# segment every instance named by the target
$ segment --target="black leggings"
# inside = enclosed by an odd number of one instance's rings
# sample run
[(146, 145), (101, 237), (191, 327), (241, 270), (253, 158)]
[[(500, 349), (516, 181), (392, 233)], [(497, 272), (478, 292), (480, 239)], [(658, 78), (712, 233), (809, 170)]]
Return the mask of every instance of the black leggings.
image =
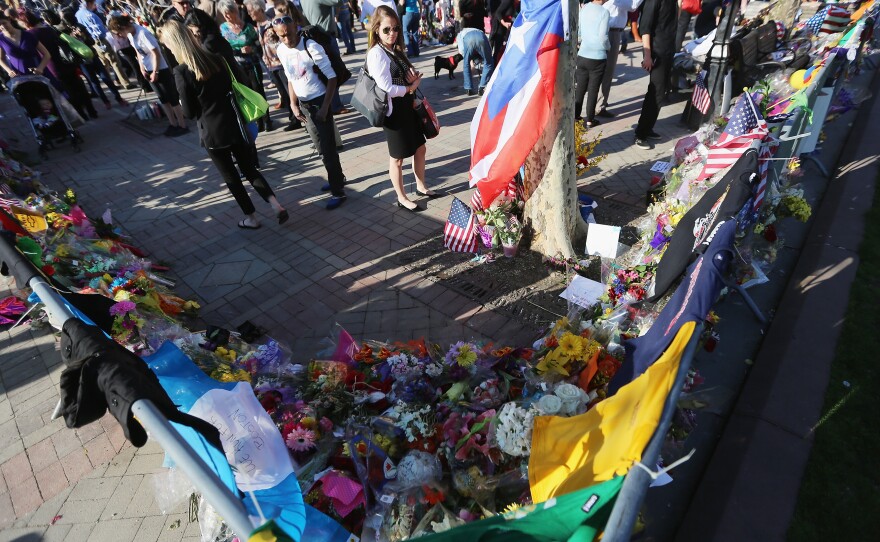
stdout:
[(589, 122), (594, 122), (596, 106), (599, 92), (604, 75), (607, 59), (600, 60), (587, 58), (579, 56), (577, 58), (576, 80), (577, 86), (575, 96), (575, 119), (581, 118), (581, 113), (585, 94), (587, 97), (587, 106), (586, 117)]
[(242, 172), (264, 201), (268, 202), (274, 193), (263, 176), (257, 169), (252, 145), (240, 143), (229, 147), (207, 150), (209, 156), (217, 168), (230, 191), (244, 214), (249, 215), (255, 213), (255, 208), (244, 186), (233, 161), (234, 158)]

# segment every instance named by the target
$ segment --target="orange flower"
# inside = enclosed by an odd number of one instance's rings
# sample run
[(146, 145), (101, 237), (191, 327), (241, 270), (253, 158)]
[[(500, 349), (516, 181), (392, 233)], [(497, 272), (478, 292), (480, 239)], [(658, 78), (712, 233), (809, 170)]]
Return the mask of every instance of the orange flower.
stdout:
[(368, 363), (372, 362), (373, 351), (368, 345), (364, 344), (358, 352), (354, 355), (354, 359), (361, 362)]
[(379, 352), (377, 356), (380, 360), (385, 360), (392, 355), (392, 352), (387, 349), (388, 348), (382, 347)]
[(499, 358), (502, 358), (513, 352), (513, 348), (509, 347), (503, 347), (503, 348), (496, 350), (492, 352), (492, 356)]
[(555, 335), (551, 335), (551, 336), (547, 338), (545, 342), (545, 346), (549, 348), (554, 348), (559, 345), (557, 337)]

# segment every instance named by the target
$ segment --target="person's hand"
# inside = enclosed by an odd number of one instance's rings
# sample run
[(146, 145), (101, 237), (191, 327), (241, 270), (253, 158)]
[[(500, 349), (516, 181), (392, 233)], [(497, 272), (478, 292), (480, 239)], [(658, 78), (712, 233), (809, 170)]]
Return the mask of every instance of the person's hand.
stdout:
[(15, 77), (18, 75), (16, 71), (10, 69), (10, 70), (7, 71), (7, 75), (11, 78)]
[(291, 106), (293, 116), (302, 122), (305, 122), (306, 120), (298, 104), (299, 103), (292, 103)]
[(653, 61), (651, 57), (652, 56), (646, 56), (643, 60), (641, 64), (644, 69), (649, 72), (652, 70), (653, 66)]
[(245, 54), (250, 54), (253, 50), (252, 46), (246, 45), (241, 48), (241, 52)]
[(407, 71), (406, 76), (406, 80), (408, 84), (411, 84), (418, 80), (420, 80), (423, 74), (412, 68)]
[(38, 67), (31, 69), (32, 73), (38, 75), (43, 75), (45, 69)]
[(500, 23), (505, 27), (509, 29), (512, 27), (512, 23), (508, 21), (504, 20), (501, 20)]
[(150, 73), (150, 77), (149, 78), (150, 82), (156, 82), (158, 79), (158, 72), (156, 71), (154, 71)]

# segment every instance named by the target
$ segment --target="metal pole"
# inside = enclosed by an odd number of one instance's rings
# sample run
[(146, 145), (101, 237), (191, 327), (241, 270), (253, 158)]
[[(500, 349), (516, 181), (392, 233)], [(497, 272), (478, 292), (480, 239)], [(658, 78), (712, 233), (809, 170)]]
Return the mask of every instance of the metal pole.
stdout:
[[(652, 479), (648, 472), (643, 469), (633, 467), (627, 474), (608, 521), (602, 538), (603, 542), (626, 542), (630, 539), (640, 508)], [(658, 426), (643, 453), (641, 463), (651, 468), (655, 465), (676, 409), (678, 400), (697, 348), (703, 327), (703, 323), (698, 323), (682, 355), (677, 375), (666, 400)]]
[(730, 39), (739, 6), (739, 0), (732, 0), (726, 8), (717, 29), (710, 52), (707, 86), (711, 96), (711, 100), (716, 114), (723, 114), (727, 109), (727, 104), (723, 104), (723, 83), (728, 64)]
[(136, 401), (132, 406), (132, 413), (149, 433), (150, 437), (155, 439), (172, 459), (187, 475), (195, 487), (208, 501), (241, 539), (246, 539), (254, 527), (241, 500), (236, 497), (220, 480), (216, 475), (183, 439), (151, 401), (144, 399)]

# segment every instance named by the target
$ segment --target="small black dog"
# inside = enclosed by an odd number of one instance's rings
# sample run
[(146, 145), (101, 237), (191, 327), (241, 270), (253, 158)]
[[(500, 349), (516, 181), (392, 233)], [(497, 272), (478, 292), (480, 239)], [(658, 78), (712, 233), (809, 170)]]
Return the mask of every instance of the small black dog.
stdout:
[(450, 57), (437, 56), (434, 61), (435, 79), (438, 79), (441, 70), (449, 70), (449, 79), (454, 79), (454, 75), (453, 72), (463, 59), (463, 56), (459, 53), (457, 53)]

